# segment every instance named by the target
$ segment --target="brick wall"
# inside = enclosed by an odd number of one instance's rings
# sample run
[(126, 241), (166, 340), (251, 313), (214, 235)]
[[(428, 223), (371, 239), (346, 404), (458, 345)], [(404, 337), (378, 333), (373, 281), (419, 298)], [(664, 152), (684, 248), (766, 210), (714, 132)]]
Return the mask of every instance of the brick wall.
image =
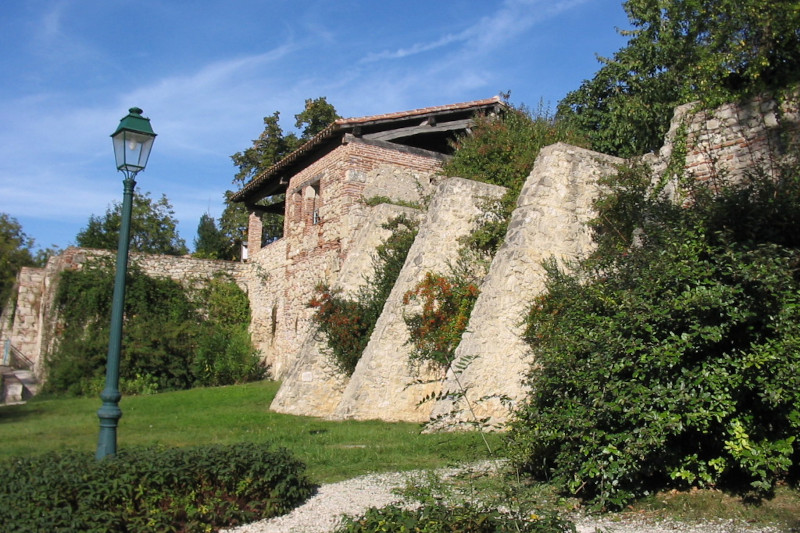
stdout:
[(283, 377), (296, 357), (301, 345), (311, 328), (311, 311), (307, 306), (318, 283), (333, 284), (360, 228), (366, 223), (371, 209), (361, 199), (367, 186), (373, 196), (396, 196), (400, 194), (388, 185), (395, 183), (406, 183), (411, 192), (402, 190), (406, 197), (419, 196), (419, 191), (429, 186), (441, 163), (437, 158), (354, 140), (343, 144), (313, 163), (291, 178), (286, 193), (287, 203), (283, 238), (250, 255), (250, 262), (256, 270), (269, 271), (269, 280), (262, 282), (251, 280), (251, 305), (254, 313), (251, 331), (274, 376)]

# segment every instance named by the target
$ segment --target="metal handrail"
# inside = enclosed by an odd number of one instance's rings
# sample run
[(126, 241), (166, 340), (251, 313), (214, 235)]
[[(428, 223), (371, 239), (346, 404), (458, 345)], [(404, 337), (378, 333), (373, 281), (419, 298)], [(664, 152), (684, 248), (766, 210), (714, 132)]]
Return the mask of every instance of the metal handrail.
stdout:
[(34, 366), (34, 362), (29, 359), (20, 351), (10, 343), (10, 339), (5, 341), (3, 363), (10, 363), (10, 367), (20, 370), (31, 370)]

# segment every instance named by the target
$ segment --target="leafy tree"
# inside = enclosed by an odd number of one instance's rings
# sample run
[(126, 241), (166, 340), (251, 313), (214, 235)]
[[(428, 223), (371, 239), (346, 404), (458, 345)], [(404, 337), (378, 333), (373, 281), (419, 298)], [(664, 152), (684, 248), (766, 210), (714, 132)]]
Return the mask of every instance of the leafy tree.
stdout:
[(33, 239), (28, 237), (23, 231), (21, 226), (16, 219), (4, 213), (0, 213), (0, 313), (5, 305), (20, 269), (25, 266), (34, 266), (36, 262), (31, 251), (34, 243)]
[[(304, 110), (295, 115), (295, 127), (302, 131), (300, 137), (294, 133), (285, 134), (279, 124), (280, 112), (276, 111), (263, 119), (264, 129), (252, 146), (231, 156), (232, 161), (238, 170), (233, 179), (234, 184), (241, 186), (261, 174), (314, 136), (339, 117), (333, 105), (329, 104), (324, 96), (316, 99), (306, 99)], [(248, 226), (248, 212), (244, 205), (229, 201), (233, 191), (225, 191), (226, 208), (220, 219), (220, 228), (229, 240), (232, 249), (239, 250)], [(262, 216), (264, 242), (269, 242), (282, 236), (283, 228), (283, 215), (268, 213)], [(265, 205), (280, 202), (283, 198), (278, 195), (265, 199)]]
[(300, 141), (304, 142), (312, 138), (337, 119), (341, 118), (337, 113), (333, 105), (327, 102), (326, 97), (320, 97), (316, 99), (306, 99), (304, 110), (300, 113), (295, 115), (295, 127), (302, 130)]
[(276, 111), (271, 115), (263, 118), (264, 129), (257, 139), (253, 140), (253, 145), (242, 152), (235, 153), (231, 157), (238, 170), (233, 179), (233, 183), (241, 185), (249, 181), (273, 165), (299, 146), (300, 142), (295, 134), (284, 135), (283, 130), (279, 124), (280, 112)]
[[(133, 195), (130, 250), (139, 252), (155, 254), (182, 255), (188, 253), (184, 240), (179, 237), (177, 230), (177, 224), (172, 206), (164, 194), (157, 202), (153, 200), (149, 193)], [(77, 244), (82, 247), (114, 250), (118, 248), (122, 206), (121, 202), (115, 202), (106, 212), (103, 217), (92, 215), (86, 227), (81, 230), (76, 237)]]
[(230, 247), (230, 243), (226, 238), (223, 232), (217, 228), (214, 218), (206, 213), (201, 216), (198, 226), (197, 232), (197, 236), (194, 242), (195, 250), (194, 255), (199, 258), (216, 259), (233, 259), (233, 255)]
[(756, 174), (745, 185), (726, 187), (720, 195), (696, 194), (688, 207), (675, 207), (648, 189), (649, 172), (628, 171), (607, 183), (610, 192), (598, 202), (600, 243), (597, 253), (569, 274), (549, 265), (548, 293), (534, 300), (528, 319), (527, 337), (536, 355), (536, 365), (529, 372), (530, 395), (513, 424), (512, 439), (516, 463), (536, 477), (551, 479), (565, 491), (576, 493), (602, 507), (623, 508), (631, 499), (665, 487), (716, 486), (758, 497), (769, 495), (778, 481), (800, 479), (800, 446), (795, 437), (800, 433), (800, 239), (794, 229), (800, 222), (800, 169), (792, 167), (776, 178)]
[(613, 58), (601, 58), (602, 66), (592, 79), (584, 82), (580, 88), (568, 94), (558, 107), (559, 117), (589, 135), (594, 149), (607, 153), (627, 157), (658, 149), (666, 133), (675, 105), (699, 99), (711, 107), (760, 92), (781, 88), (800, 79), (800, 7), (798, 0), (627, 0), (623, 5), (634, 29), (620, 32), (630, 38), (626, 46), (614, 54)]

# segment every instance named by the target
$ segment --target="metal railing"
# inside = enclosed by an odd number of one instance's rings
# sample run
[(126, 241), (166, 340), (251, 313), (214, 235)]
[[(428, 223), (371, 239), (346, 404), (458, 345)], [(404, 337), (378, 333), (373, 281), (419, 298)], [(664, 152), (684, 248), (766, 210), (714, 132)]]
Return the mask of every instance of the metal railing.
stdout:
[(2, 361), (4, 366), (9, 366), (16, 369), (23, 370), (32, 370), (34, 366), (34, 362), (29, 359), (10, 343), (10, 339), (7, 339), (4, 344), (3, 357)]

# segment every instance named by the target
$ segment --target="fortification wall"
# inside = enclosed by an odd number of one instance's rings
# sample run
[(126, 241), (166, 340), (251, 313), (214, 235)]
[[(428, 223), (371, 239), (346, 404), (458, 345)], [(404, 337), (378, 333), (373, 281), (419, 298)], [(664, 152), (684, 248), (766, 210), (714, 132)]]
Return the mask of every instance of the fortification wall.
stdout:
[[(328, 350), (325, 340), (313, 328), (307, 335), (297, 356), (271, 405), (271, 410), (288, 414), (330, 417), (338, 405), (349, 379), (339, 372), (328, 356)], [(368, 223), (363, 226), (356, 236), (354, 246), (344, 262), (339, 276), (331, 288), (346, 297), (353, 297), (366, 282), (366, 276), (372, 271), (373, 251), (392, 233), (382, 226), (391, 219), (402, 214), (414, 219), (422, 218), (422, 214), (419, 210), (388, 204), (381, 204), (372, 209)]]
[[(446, 400), (419, 408), (416, 403), (427, 394), (456, 389), (454, 374), (443, 375), (411, 367), (401, 300), (404, 293), (414, 287), (428, 271), (444, 273), (458, 251), (457, 239), (470, 231), (482, 197), (501, 195), (502, 189), (457, 178), (436, 183), (440, 160), (426, 155), (351, 138), (293, 178), (288, 186), (285, 237), (263, 248), (251, 242), (249, 264), (157, 256), (132, 256), (148, 274), (186, 281), (226, 272), (248, 291), (253, 312), (252, 336), (276, 377), (286, 379), (272, 407), (283, 412), (340, 418), (427, 421), (432, 414), (443, 427), (455, 427), (468, 419), (462, 405)], [(524, 396), (523, 374), (534, 357), (521, 339), (520, 323), (527, 306), (543, 289), (542, 260), (553, 256), (563, 261), (584, 257), (593, 247), (585, 222), (593, 216), (591, 204), (599, 191), (597, 180), (624, 161), (559, 143), (542, 151), (521, 195), (502, 247), (493, 261), (456, 356), (465, 369), (460, 377), (472, 400), (475, 414), (501, 426), (508, 419), (509, 407), (500, 398), (517, 401)], [(771, 173), (796, 144), (800, 127), (797, 90), (781, 96), (778, 102), (766, 97), (705, 112), (691, 105), (678, 107), (662, 150), (642, 158), (654, 171), (653, 179), (681, 202), (681, 192), (675, 179), (666, 173), (682, 167), (687, 178), (713, 188), (725, 180), (741, 179), (755, 164)], [(318, 282), (354, 292), (370, 269), (370, 255), (383, 235), (379, 222), (402, 209), (390, 206), (369, 207), (361, 198), (384, 196), (403, 202), (419, 202), (435, 189), (435, 194), (403, 270), (352, 378), (346, 381), (333, 372), (313, 331), (307, 305)], [(41, 270), (23, 270), (14, 323), (2, 327), (3, 336), (13, 335), (36, 362), (57, 333), (57, 319), (52, 307), (58, 273), (67, 268), (78, 268), (88, 257), (112, 253), (70, 248)], [(434, 379), (425, 386), (408, 386), (412, 381)]]
[(424, 421), (428, 419), (432, 405), (417, 405), (421, 398), (440, 391), (442, 375), (439, 370), (411, 364), (409, 360), (410, 347), (407, 343), (408, 333), (404, 318), (403, 295), (423, 280), (427, 272), (447, 273), (449, 268), (458, 258), (458, 240), (473, 231), (476, 217), (481, 213), (479, 205), (487, 198), (500, 198), (505, 188), (458, 178), (450, 178), (439, 184), (417, 236), (412, 246), (396, 283), (375, 326), (373, 333), (333, 415), (334, 418)]
[[(599, 191), (598, 179), (614, 172), (623, 160), (561, 143), (543, 148), (521, 192), (510, 222), (504, 243), (495, 255), (472, 312), (468, 326), (455, 353), (455, 360), (443, 383), (443, 390), (455, 394), (445, 394), (435, 405), (431, 414), (435, 427), (451, 429), (458, 427), (464, 422), (487, 418), (490, 425), (501, 426), (506, 422), (510, 409), (526, 395), (523, 378), (532, 360), (529, 349), (522, 339), (523, 329), (522, 319), (534, 297), (544, 291), (546, 275), (542, 263), (553, 256), (563, 265), (587, 255), (593, 248), (591, 234), (586, 224), (593, 216), (592, 204)], [(454, 373), (454, 368), (465, 368), (464, 372)]]
[(641, 159), (654, 170), (654, 181), (671, 180), (666, 190), (680, 202), (675, 176), (663, 176), (670, 164), (676, 165), (683, 170), (684, 181), (700, 184), (715, 190), (726, 183), (741, 181), (756, 168), (768, 175), (773, 175), (800, 141), (800, 114), (797, 109), (800, 98), (800, 86), (775, 97), (763, 95), (744, 102), (726, 104), (711, 110), (701, 109), (697, 103), (689, 103), (676, 108), (663, 146), (658, 153), (649, 154)]
[(409, 201), (421, 201), (423, 195), (429, 188), (441, 161), (432, 157), (359, 141), (354, 138), (310, 165), (291, 179), (286, 192), (287, 204), (283, 238), (252, 254), (250, 260), (253, 267), (249, 281), (253, 319), (251, 330), (254, 342), (261, 351), (275, 378), (284, 379), (298, 358), (302, 347), (312, 327), (311, 317), (313, 310), (308, 307), (316, 286), (322, 283), (330, 286), (335, 284), (361, 230), (370, 220), (372, 209), (362, 199), (365, 194)]
[[(509, 418), (510, 409), (525, 397), (524, 373), (535, 358), (522, 339), (521, 321), (534, 297), (544, 291), (543, 260), (553, 257), (562, 263), (586, 257), (594, 247), (586, 224), (594, 215), (592, 204), (601, 190), (596, 183), (601, 176), (613, 173), (618, 165), (631, 162), (562, 144), (543, 148), (523, 189), (502, 247), (495, 256), (462, 340), (456, 351), (455, 368), (467, 366), (459, 376), (448, 373), (442, 390), (460, 393), (466, 391), (469, 406), (457, 395), (447, 395), (434, 406), (431, 426), (442, 429), (462, 427), (463, 422), (484, 419), (496, 427), (502, 427)], [(641, 159), (653, 169), (653, 184), (667, 184), (666, 191), (677, 201), (684, 201), (675, 175), (665, 174), (676, 168), (682, 169), (683, 180), (714, 189), (726, 183), (739, 182), (757, 167), (770, 176), (796, 145), (800, 128), (798, 94), (797, 90), (783, 95), (778, 101), (765, 96), (740, 104), (728, 104), (713, 110), (698, 110), (696, 103), (677, 107), (662, 149)]]
[[(23, 268), (18, 277), (18, 289), (15, 309), (6, 311), (13, 314), (13, 319), (3, 341), (8, 338), (13, 346), (34, 363), (34, 374), (40, 379), (44, 378), (44, 354), (50, 350), (59, 332), (58, 318), (54, 303), (60, 274), (65, 270), (79, 269), (88, 261), (95, 258), (107, 258), (112, 261), (117, 255), (110, 251), (69, 247), (57, 256), (50, 258), (45, 268)], [(250, 265), (240, 263), (169, 256), (130, 253), (130, 262), (138, 264), (146, 274), (155, 277), (170, 278), (185, 284), (191, 284), (196, 280), (209, 278), (222, 273), (229, 274), (245, 291), (248, 285)]]

